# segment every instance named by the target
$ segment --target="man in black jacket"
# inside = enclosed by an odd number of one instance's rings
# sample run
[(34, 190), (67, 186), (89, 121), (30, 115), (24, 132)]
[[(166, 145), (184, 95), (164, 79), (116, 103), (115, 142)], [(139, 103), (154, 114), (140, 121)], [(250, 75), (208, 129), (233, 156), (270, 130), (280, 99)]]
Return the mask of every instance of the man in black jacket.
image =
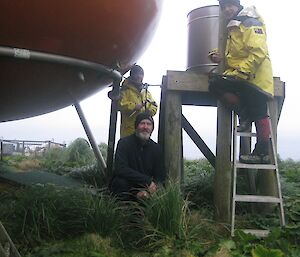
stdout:
[(150, 137), (154, 128), (154, 122), (152, 117), (147, 113), (141, 113), (136, 117), (135, 124), (135, 133), (129, 136), (120, 139), (117, 146), (115, 157), (115, 165), (114, 176), (111, 183), (111, 191), (115, 194), (130, 199), (130, 196), (134, 196), (138, 198), (146, 198), (157, 190), (158, 184), (163, 183), (165, 179), (164, 163), (162, 157), (163, 155), (161, 149), (158, 144), (153, 141)]

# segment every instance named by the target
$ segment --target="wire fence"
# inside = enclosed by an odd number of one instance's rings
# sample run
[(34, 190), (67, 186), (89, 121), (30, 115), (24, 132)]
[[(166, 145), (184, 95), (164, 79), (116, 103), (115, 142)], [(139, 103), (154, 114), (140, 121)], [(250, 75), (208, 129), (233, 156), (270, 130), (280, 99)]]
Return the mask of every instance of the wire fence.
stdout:
[(44, 141), (36, 140), (21, 140), (13, 139), (15, 140), (4, 139), (0, 139), (0, 157), (2, 161), (3, 157), (3, 156), (18, 155), (28, 155), (26, 156), (35, 155), (41, 155), (52, 148), (65, 148), (66, 144), (56, 142), (48, 140)]

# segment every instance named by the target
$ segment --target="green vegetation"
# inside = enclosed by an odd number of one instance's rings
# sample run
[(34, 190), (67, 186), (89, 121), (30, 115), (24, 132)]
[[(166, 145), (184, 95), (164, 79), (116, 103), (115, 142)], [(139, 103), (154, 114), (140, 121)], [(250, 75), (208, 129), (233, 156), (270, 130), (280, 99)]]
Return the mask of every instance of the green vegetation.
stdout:
[(70, 171), (74, 168), (77, 168), (85, 166), (90, 166), (96, 162), (93, 152), (88, 143), (84, 138), (78, 138), (72, 142), (67, 148), (56, 148), (48, 150), (43, 156), (40, 160), (41, 162), (41, 167), (51, 172), (62, 175)]
[[(185, 161), (185, 183), (181, 186), (174, 182), (168, 183), (150, 198), (146, 200), (137, 202), (125, 202), (119, 201), (110, 195), (101, 183), (96, 184), (99, 190), (59, 188), (50, 185), (46, 186), (34, 186), (10, 190), (6, 188), (0, 192), (0, 219), (21, 252), (22, 256), (33, 257), (75, 257), (79, 256), (98, 257), (218, 257), (265, 257), (300, 257), (300, 184), (299, 175), (300, 163), (289, 159), (280, 161), (283, 193), (285, 198), (285, 211), (288, 225), (284, 228), (279, 228), (275, 220), (278, 220), (277, 213), (263, 215), (241, 206), (238, 219), (245, 225), (254, 225), (259, 228), (264, 228), (268, 225), (274, 226), (267, 238), (261, 239), (237, 230), (235, 237), (231, 238), (229, 233), (230, 225), (216, 223), (213, 219), (213, 182), (214, 170), (206, 160)], [(69, 175), (87, 167), (91, 167), (95, 162), (92, 152), (84, 140), (78, 139), (66, 149), (54, 149), (50, 151), (43, 157), (36, 159), (20, 157), (8, 158), (0, 164), (0, 170), (8, 172), (21, 168), (20, 164), (27, 160), (38, 161), (39, 167), (58, 174)], [(95, 184), (97, 171), (96, 165), (93, 172), (85, 182)]]
[[(102, 187), (106, 183), (107, 179), (102, 176), (97, 164), (94, 154), (87, 141), (82, 138), (77, 138), (66, 148), (52, 148), (48, 150), (41, 156), (24, 156), (20, 155), (4, 157), (4, 161), (0, 163), (0, 172), (11, 171), (45, 171), (59, 175), (68, 176), (78, 179), (88, 184), (98, 187)], [(98, 146), (105, 160), (108, 153), (106, 151), (107, 147), (106, 143), (102, 143)]]

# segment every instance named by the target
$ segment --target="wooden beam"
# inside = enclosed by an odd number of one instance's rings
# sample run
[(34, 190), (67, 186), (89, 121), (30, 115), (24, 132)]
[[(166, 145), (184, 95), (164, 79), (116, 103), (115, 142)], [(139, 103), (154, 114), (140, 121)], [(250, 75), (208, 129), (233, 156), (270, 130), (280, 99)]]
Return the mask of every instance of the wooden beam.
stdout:
[(193, 141), (196, 145), (198, 148), (203, 154), (214, 168), (215, 168), (215, 156), (203, 140), (194, 129), (183, 114), (182, 115), (182, 126), (183, 128)]
[(231, 208), (230, 210), (231, 202), (232, 173), (231, 160), (231, 146), (232, 124), (232, 116), (231, 111), (227, 110), (219, 101), (218, 105), (217, 118), (217, 132), (216, 155), (216, 164), (214, 184), (214, 196), (215, 216), (216, 220), (224, 222), (229, 222), (230, 218)]
[[(168, 82), (167, 83), (167, 90), (170, 90), (186, 92), (198, 92), (207, 93), (209, 92), (208, 87), (209, 86), (208, 81), (208, 75), (203, 73), (200, 73), (196, 71), (167, 71)], [(274, 95), (278, 97), (285, 97), (285, 82), (281, 81), (279, 77), (274, 77)]]
[(285, 82), (281, 81), (279, 77), (275, 77), (273, 78), (274, 80), (274, 96), (281, 97), (285, 98)]
[(168, 90), (182, 91), (203, 92), (208, 92), (208, 78), (207, 74), (200, 73), (191, 71), (167, 71), (168, 80), (167, 87)]
[(274, 80), (274, 94), (276, 101), (278, 104), (278, 118), (277, 122), (279, 121), (281, 113), (285, 98), (285, 82), (281, 81), (279, 77), (275, 77)]
[(176, 181), (182, 181), (183, 177), (182, 176), (183, 159), (182, 146), (182, 136), (181, 117), (182, 111), (181, 98), (180, 93), (172, 91), (167, 91), (165, 97), (165, 109), (164, 122), (164, 148), (165, 166), (167, 174), (171, 180)]

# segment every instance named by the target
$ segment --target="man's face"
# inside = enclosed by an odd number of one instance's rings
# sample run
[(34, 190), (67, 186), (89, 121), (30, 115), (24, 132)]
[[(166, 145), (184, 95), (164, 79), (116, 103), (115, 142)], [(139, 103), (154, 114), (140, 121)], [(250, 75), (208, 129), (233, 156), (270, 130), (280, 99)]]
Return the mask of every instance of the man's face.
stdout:
[(224, 16), (226, 20), (230, 20), (231, 19), (238, 13), (239, 9), (239, 7), (230, 3), (227, 3), (223, 5), (221, 9)]
[(153, 125), (151, 121), (147, 119), (143, 119), (138, 125), (136, 129), (136, 134), (141, 140), (145, 141), (149, 140), (150, 137), (152, 133), (153, 129)]
[(134, 82), (142, 83), (143, 82), (144, 74), (142, 73), (138, 73), (136, 74), (130, 77), (132, 77), (132, 80), (136, 81)]

